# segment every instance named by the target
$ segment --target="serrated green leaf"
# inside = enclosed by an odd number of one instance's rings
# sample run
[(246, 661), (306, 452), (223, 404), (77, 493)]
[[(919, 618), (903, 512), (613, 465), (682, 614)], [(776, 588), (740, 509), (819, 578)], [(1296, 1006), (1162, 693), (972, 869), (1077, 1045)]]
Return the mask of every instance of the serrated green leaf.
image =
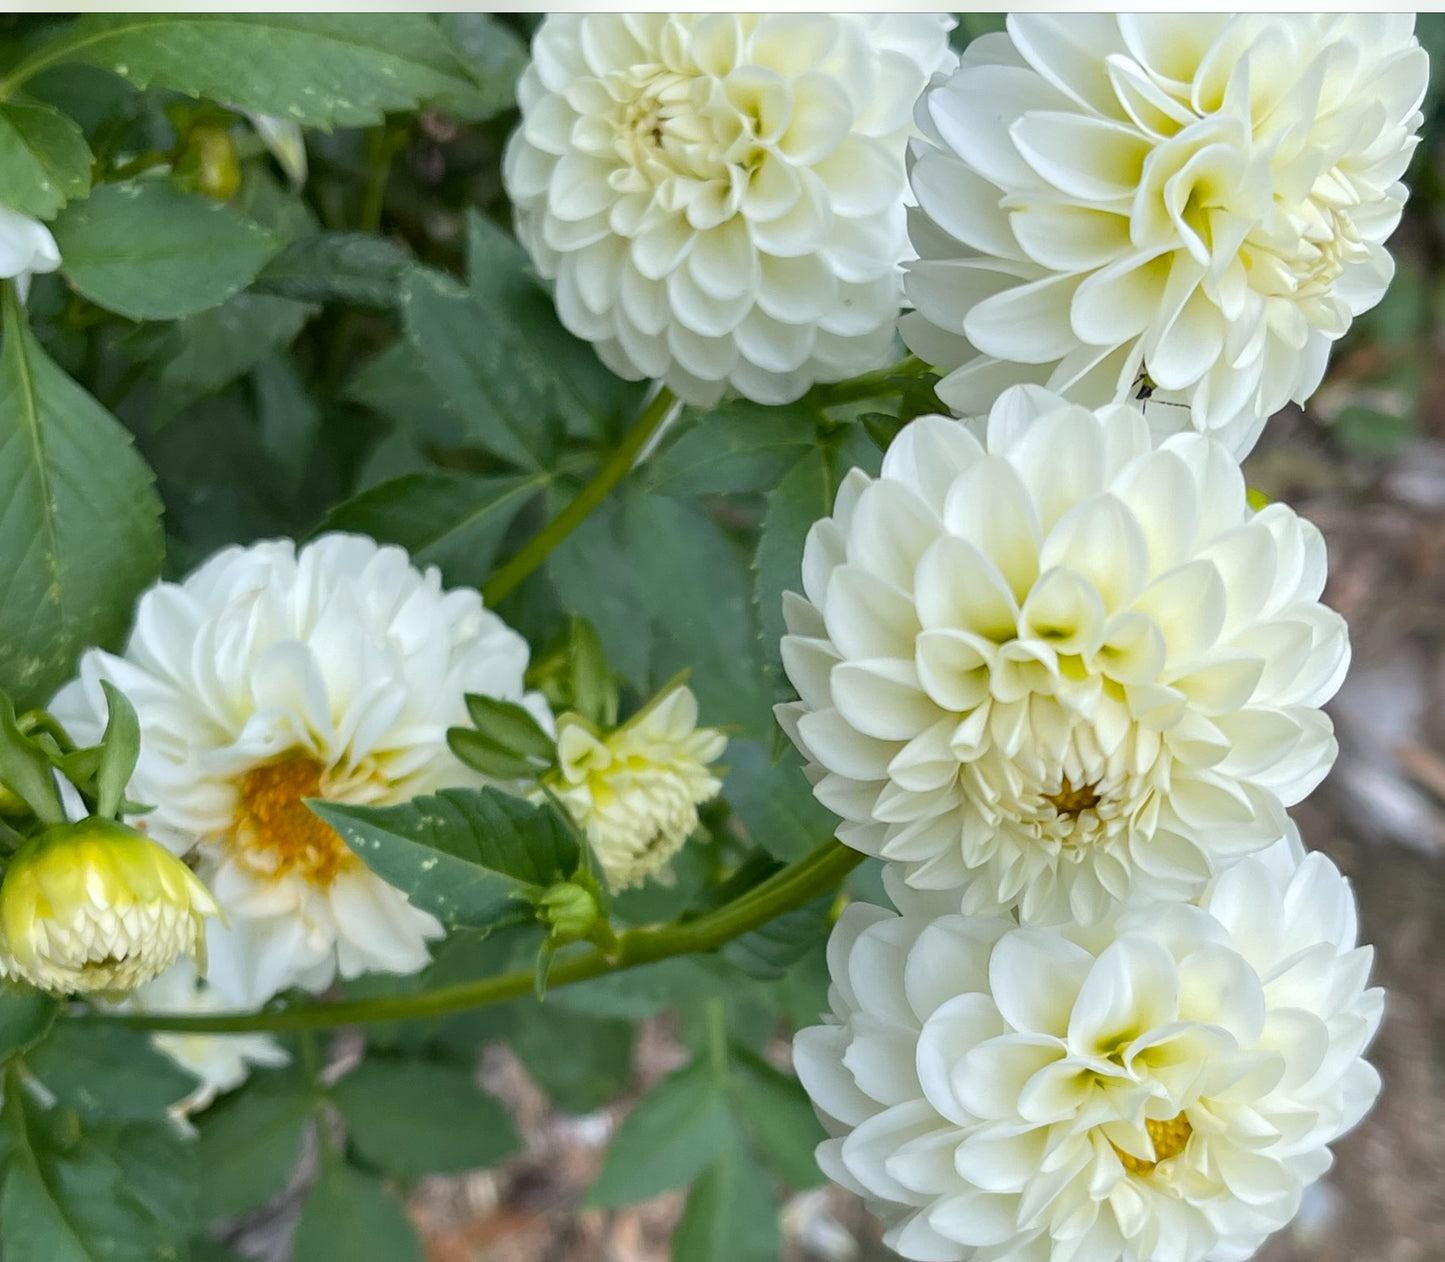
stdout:
[(438, 565), (448, 585), (480, 586), (490, 574), (502, 538), (517, 513), (535, 496), (546, 480), (539, 474), (492, 477), (432, 471), (405, 475), (369, 488), (331, 510), (317, 529), (359, 531), (382, 542), (402, 545), (418, 565)]
[(672, 1240), (672, 1257), (690, 1262), (774, 1262), (781, 1254), (781, 1234), (777, 1191), (764, 1169), (736, 1142), (724, 1149), (694, 1182)]
[(63, 113), (47, 105), (11, 101), (0, 105), (0, 170), (5, 171), (4, 206), (21, 214), (48, 220), (69, 200), (85, 196), (90, 188), (92, 155), (80, 127)]
[(686, 1184), (734, 1140), (735, 1132), (721, 1080), (705, 1062), (695, 1061), (656, 1084), (624, 1118), (607, 1152), (601, 1173), (586, 1196), (585, 1204), (592, 1207), (626, 1205), (649, 1198), (663, 1191)]
[(764, 980), (780, 978), (794, 962), (802, 958), (813, 946), (827, 938), (830, 925), (829, 913), (835, 894), (829, 892), (726, 943), (721, 952), (724, 959), (750, 976)]
[(408, 1179), (434, 1173), (452, 1173), (495, 1165), (518, 1150), (521, 1144), (510, 1117), (500, 1103), (477, 1086), (470, 1068), (452, 1064), (379, 1058), (365, 1061), (339, 1082), (330, 1094), (346, 1120), (348, 1139), (368, 1162), (387, 1173)]
[(312, 1085), (299, 1071), (290, 1069), (253, 1074), (244, 1089), (222, 1098), (201, 1116), (194, 1156), (202, 1177), (199, 1207), (203, 1219), (231, 1216), (253, 1209), (283, 1190), (296, 1166), (305, 1132), (317, 1105)]
[(803, 770), (802, 759), (790, 745), (775, 763), (767, 747), (757, 741), (733, 740), (727, 750), (728, 771), (722, 794), (755, 843), (777, 858), (785, 860), (799, 859), (834, 834), (838, 819), (817, 801)]
[(400, 1202), (376, 1180), (344, 1165), (336, 1156), (325, 1153), (318, 1177), (301, 1209), (294, 1236), (292, 1252), (293, 1262), (422, 1262), (421, 1246)]
[(140, 87), (161, 87), (317, 127), (361, 126), (379, 122), (385, 112), (411, 109), (424, 99), (469, 91), (471, 83), (462, 75), (453, 50), (429, 16), (408, 13), (190, 13), (91, 14), (79, 20), (39, 53), (51, 62), (79, 61), (109, 69)]
[(77, 290), (96, 304), (134, 319), (169, 320), (213, 308), (245, 287), (280, 246), (279, 240), (260, 225), (207, 196), (182, 194), (165, 182), (150, 180), (101, 185), (86, 200), (69, 205), (56, 219), (52, 228), (63, 259), (62, 269)]
[(29, 330), (12, 290), (6, 291), (0, 353), (0, 501), (6, 508), (0, 523), (0, 683), (21, 706), (44, 702), (72, 672), (78, 652), (89, 644), (113, 645), (128, 625), (137, 595), (159, 572), (161, 556), (160, 503), (153, 489), (151, 473), (132, 448), (130, 437), (107, 412), (47, 357)]
[(0, 983), (0, 1062), (24, 1052), (45, 1037), (55, 1019), (60, 1004), (53, 997), (19, 983), (5, 981)]
[(318, 801), (308, 803), (377, 875), (407, 894), (412, 903), (453, 927), (485, 928), (532, 918), (531, 906), (519, 896), (569, 878), (578, 868), (579, 855), (571, 827), (551, 804), (535, 805), (492, 788), (476, 790), (450, 789), (394, 807), (374, 808)]
[(41, 1110), (27, 1095), (16, 1076), (7, 1083), (2, 1124), (10, 1146), (0, 1190), (0, 1255), (8, 1262), (181, 1262), (185, 1237), (191, 1233), (190, 1170), (178, 1139), (166, 1127), (105, 1129), (84, 1134), (74, 1127), (73, 1115)]
[(740, 398), (694, 418), (675, 441), (647, 465), (648, 488), (661, 495), (685, 497), (707, 493), (729, 493), (770, 491), (815, 443), (816, 420), (812, 412), (800, 406), (769, 407)]
[(251, 286), (254, 291), (308, 303), (338, 301), (381, 309), (395, 308), (400, 300), (401, 277), (415, 264), (407, 251), (388, 239), (365, 233), (323, 232), (293, 240), (262, 269)]
[(799, 1080), (781, 1072), (745, 1048), (734, 1047), (728, 1089), (736, 1113), (746, 1122), (778, 1174), (795, 1189), (811, 1188), (825, 1180), (813, 1154), (817, 1145), (827, 1137)]
[(164, 1118), (167, 1109), (197, 1088), (198, 1080), (155, 1047), (145, 1033), (110, 1024), (70, 1020), (58, 1023), (47, 1039), (25, 1056), (28, 1069), (53, 1093), (59, 1102), (88, 1117), (139, 1121)]

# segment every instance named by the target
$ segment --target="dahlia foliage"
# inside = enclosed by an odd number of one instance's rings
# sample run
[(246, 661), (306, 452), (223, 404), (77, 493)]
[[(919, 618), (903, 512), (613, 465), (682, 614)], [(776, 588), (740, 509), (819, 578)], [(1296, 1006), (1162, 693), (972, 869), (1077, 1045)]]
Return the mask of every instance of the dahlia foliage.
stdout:
[[(477, 1086), (480, 1046), (502, 1044), (559, 1110), (592, 1114), (630, 1089), (635, 1023), (668, 1009), (688, 1062), (645, 1092), (612, 1137), (587, 1203), (613, 1208), (691, 1184), (671, 1247), (680, 1262), (776, 1262), (811, 1201), (780, 1211), (780, 1195), (830, 1179), (865, 1200), (897, 1255), (915, 1262), (1242, 1262), (1291, 1222), (1382, 1085), (1366, 1057), (1383, 1015), (1349, 882), (1289, 819), (1337, 757), (1328, 704), (1351, 661), (1318, 528), (1252, 489), (1241, 463), (1275, 412), (1320, 390), (1340, 338), (1390, 360), (1391, 236), (1406, 210), (1406, 174), (1438, 108), (1409, 15), (1016, 15), (993, 31), (941, 14), (194, 14), (0, 20), (0, 1240), (0, 1259), (248, 1257), (258, 1222), (296, 1262), (419, 1259), (411, 1181), (499, 1164), (521, 1144), (504, 1104)], [(1362, 352), (1330, 388), (1393, 397)], [(773, 1040), (785, 1022), (798, 1030), (788, 1075)]]

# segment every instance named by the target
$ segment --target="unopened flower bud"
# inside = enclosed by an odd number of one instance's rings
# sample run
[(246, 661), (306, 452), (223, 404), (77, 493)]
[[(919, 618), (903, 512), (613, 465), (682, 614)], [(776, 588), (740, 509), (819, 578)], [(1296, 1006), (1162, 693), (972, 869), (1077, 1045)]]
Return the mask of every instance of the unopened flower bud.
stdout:
[(160, 974), (182, 954), (197, 956), (204, 967), (205, 918), (220, 911), (211, 894), (185, 864), (142, 833), (110, 820), (94, 817), (79, 822), (53, 825), (21, 847), (10, 862), (0, 886), (0, 936), (6, 971), (52, 993), (127, 991)]
[(559, 943), (578, 941), (588, 937), (598, 919), (599, 909), (596, 897), (592, 892), (578, 884), (568, 882), (552, 886), (537, 901), (539, 917), (550, 927), (552, 938)]

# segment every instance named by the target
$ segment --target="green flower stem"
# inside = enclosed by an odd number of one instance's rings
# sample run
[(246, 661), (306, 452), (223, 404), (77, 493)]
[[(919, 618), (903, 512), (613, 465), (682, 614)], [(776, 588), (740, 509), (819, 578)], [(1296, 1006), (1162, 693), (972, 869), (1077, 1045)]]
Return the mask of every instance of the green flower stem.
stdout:
[[(864, 857), (832, 839), (731, 902), (692, 920), (630, 929), (619, 934), (611, 952), (593, 947), (569, 958), (559, 958), (549, 973), (548, 990), (671, 957), (711, 951), (834, 888)], [(213, 1033), (308, 1030), (371, 1022), (430, 1018), (525, 997), (533, 990), (535, 973), (529, 968), (413, 994), (304, 1006), (279, 1011), (225, 1015), (114, 1014), (85, 1011), (77, 1019), (126, 1025), (138, 1029)]]
[(485, 603), (491, 608), (530, 575), (563, 540), (596, 508), (631, 469), (648, 440), (668, 416), (675, 402), (674, 394), (664, 385), (623, 437), (617, 448), (592, 478), (556, 517), (493, 574), (481, 589)]

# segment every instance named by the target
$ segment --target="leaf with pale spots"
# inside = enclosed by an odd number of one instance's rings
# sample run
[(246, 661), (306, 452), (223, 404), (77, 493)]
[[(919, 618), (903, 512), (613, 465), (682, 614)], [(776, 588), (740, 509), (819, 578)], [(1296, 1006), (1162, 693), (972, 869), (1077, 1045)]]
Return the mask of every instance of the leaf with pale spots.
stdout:
[(70, 199), (84, 196), (90, 189), (92, 155), (78, 124), (45, 104), (11, 102), (0, 106), (0, 170), (6, 171), (4, 206), (19, 213), (45, 219), (53, 215)]
[(413, 905), (431, 913), (448, 926), (485, 929), (532, 919), (529, 895), (572, 877), (581, 860), (572, 827), (552, 804), (536, 805), (490, 787), (478, 790), (449, 789), (393, 807), (365, 807), (316, 800), (307, 802), (375, 873), (407, 895)]

